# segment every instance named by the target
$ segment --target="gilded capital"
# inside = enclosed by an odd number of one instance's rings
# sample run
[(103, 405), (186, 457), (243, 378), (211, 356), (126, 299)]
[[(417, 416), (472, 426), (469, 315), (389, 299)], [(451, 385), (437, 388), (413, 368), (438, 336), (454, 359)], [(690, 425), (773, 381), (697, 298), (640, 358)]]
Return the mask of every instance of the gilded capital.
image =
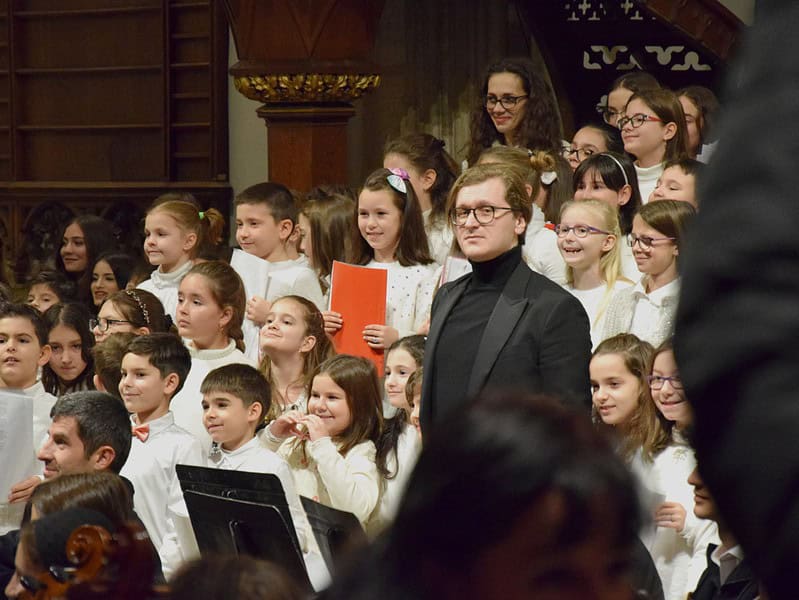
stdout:
[(314, 103), (349, 102), (358, 98), (380, 84), (380, 76), (376, 74), (277, 74), (273, 75), (250, 75), (234, 77), (235, 88), (247, 98), (266, 103)]

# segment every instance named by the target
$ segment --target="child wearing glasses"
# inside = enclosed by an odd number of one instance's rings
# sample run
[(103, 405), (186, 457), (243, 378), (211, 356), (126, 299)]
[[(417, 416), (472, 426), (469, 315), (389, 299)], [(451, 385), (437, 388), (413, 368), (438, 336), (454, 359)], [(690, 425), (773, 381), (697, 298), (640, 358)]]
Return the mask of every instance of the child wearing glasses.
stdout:
[(663, 164), (667, 161), (678, 159), (688, 155), (688, 136), (683, 109), (675, 93), (665, 89), (643, 91), (634, 94), (628, 102), (623, 116), (618, 120), (625, 151), (636, 157), (635, 165), (642, 199), (647, 202), (663, 170)]
[(609, 92), (602, 102), (596, 106), (596, 110), (607, 124), (613, 127), (617, 127), (617, 120), (624, 115), (624, 109), (631, 96), (644, 90), (660, 88), (660, 84), (655, 77), (645, 71), (635, 70), (621, 76), (614, 81)]
[(505, 58), (489, 66), (479, 91), (479, 96), (472, 113), (470, 130), (471, 136), (467, 157), (468, 165), (476, 164), (481, 152), (495, 144), (513, 146), (531, 150), (543, 150), (558, 152), (561, 148), (561, 122), (554, 100), (554, 95), (531, 61), (525, 58)]
[(654, 345), (660, 344), (672, 334), (680, 284), (678, 266), (680, 248), (685, 232), (696, 212), (689, 203), (671, 200), (664, 200), (644, 205), (633, 219), (633, 225), (629, 240), (635, 261), (643, 277), (631, 288), (622, 290), (615, 294), (608, 307), (603, 335), (604, 339), (620, 333), (632, 333)]
[(588, 316), (591, 326), (592, 347), (596, 347), (600, 341), (604, 327), (606, 311), (612, 297), (616, 291), (632, 286), (633, 282), (621, 275), (620, 243), (622, 239), (617, 212), (609, 205), (598, 200), (587, 200), (582, 202), (569, 202), (563, 206), (559, 223), (556, 228), (559, 249), (566, 266), (566, 282), (563, 286), (579, 299)]
[(131, 289), (116, 292), (110, 295), (100, 306), (97, 318), (90, 320), (89, 325), (97, 343), (101, 343), (113, 333), (129, 332), (138, 335), (161, 332), (176, 331), (170, 317), (166, 315), (160, 300), (153, 294), (145, 290), (139, 289)]
[(719, 544), (717, 524), (710, 520), (697, 518), (693, 512), (694, 490), (687, 480), (697, 465), (694, 454), (686, 438), (686, 433), (693, 423), (693, 413), (686, 397), (675, 360), (672, 344), (669, 338), (655, 350), (650, 374), (648, 378), (654, 404), (657, 409), (660, 423), (666, 437), (650, 460), (638, 456), (641, 460), (633, 464), (645, 487), (665, 500), (656, 507), (654, 515), (655, 532), (648, 545), (652, 557), (662, 581), (665, 598), (684, 599), (696, 586), (706, 566), (706, 551), (709, 543)]
[(571, 143), (564, 141), (562, 156), (569, 162), (572, 172), (584, 161), (592, 155), (610, 151), (618, 153), (623, 153), (623, 145), (619, 129), (604, 123), (590, 123), (577, 130), (572, 138)]
[[(384, 322), (367, 325), (363, 332), (364, 341), (373, 349), (386, 349), (400, 338), (419, 332), (428, 320), (437, 273), (436, 266), (430, 254), (421, 211), (408, 173), (401, 169), (380, 168), (369, 175), (358, 198), (355, 217), (357, 230), (353, 234), (351, 263), (387, 271), (386, 317)], [(342, 314), (331, 311), (324, 311), (325, 331), (332, 335), (343, 326)]]

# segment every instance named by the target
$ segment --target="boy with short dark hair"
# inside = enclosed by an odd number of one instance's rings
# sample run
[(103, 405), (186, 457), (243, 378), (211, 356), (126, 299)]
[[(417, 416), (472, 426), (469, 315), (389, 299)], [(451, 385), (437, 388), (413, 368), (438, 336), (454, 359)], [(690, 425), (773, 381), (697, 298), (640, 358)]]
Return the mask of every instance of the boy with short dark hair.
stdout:
[(94, 385), (97, 390), (106, 392), (121, 400), (119, 389), (119, 383), (121, 379), (121, 364), (130, 342), (138, 336), (129, 332), (118, 332), (110, 335), (104, 340), (96, 344), (92, 350), (94, 361), (95, 374), (93, 378)]
[(19, 456), (17, 460), (29, 462), (28, 478), (14, 485), (10, 491), (7, 502), (0, 502), (0, 534), (19, 527), (25, 501), (40, 480), (36, 475), (42, 471), (36, 457), (36, 452), (45, 439), (50, 423), (50, 412), (57, 398), (45, 391), (38, 377), (38, 370), (47, 363), (51, 355), (47, 327), (40, 313), (33, 306), (17, 303), (0, 304), (0, 387), (23, 394), (32, 400), (33, 416), (32, 427), (33, 453), (29, 456)]
[[(234, 250), (230, 262), (244, 282), (248, 300), (244, 327), (246, 355), (258, 361), (258, 331), (265, 321), (273, 300), (286, 295), (299, 295), (311, 301), (321, 310), (327, 309), (317, 275), (309, 265), (306, 257), (298, 252), (298, 206), (291, 192), (280, 183), (266, 182), (251, 186), (238, 195), (234, 202), (236, 213), (236, 238), (242, 250)], [(252, 257), (266, 261), (265, 265)]]
[(176, 425), (169, 407), (171, 399), (182, 387), (191, 365), (190, 354), (180, 338), (170, 333), (156, 333), (138, 337), (131, 342), (122, 360), (119, 392), (128, 411), (132, 413), (133, 437), (130, 455), (120, 474), (132, 482), (134, 489), (134, 508), (144, 524), (161, 558), (164, 575), (168, 579), (173, 571), (194, 552), (191, 541), (179, 540), (177, 533), (181, 520), (189, 518), (175, 470), (176, 464), (205, 465), (200, 444), (189, 432)]
[(231, 470), (275, 474), (280, 480), (286, 496), (297, 536), (311, 581), (316, 589), (321, 589), (329, 579), (329, 574), (322, 559), (306, 515), (294, 486), (293, 477), (287, 463), (273, 451), (262, 445), (256, 434), (271, 404), (271, 392), (269, 383), (261, 372), (251, 366), (243, 364), (229, 364), (213, 370), (206, 376), (201, 387), (204, 424), (213, 441), (208, 463), (212, 467)]

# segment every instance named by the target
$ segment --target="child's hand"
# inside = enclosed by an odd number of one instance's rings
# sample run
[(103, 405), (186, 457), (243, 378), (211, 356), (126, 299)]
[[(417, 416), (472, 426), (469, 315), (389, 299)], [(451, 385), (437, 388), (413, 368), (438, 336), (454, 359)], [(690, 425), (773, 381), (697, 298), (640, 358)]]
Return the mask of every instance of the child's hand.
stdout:
[(10, 504), (14, 503), (25, 502), (29, 499), (35, 489), (42, 481), (38, 476), (34, 476), (14, 484), (11, 488), (8, 497), (8, 501)]
[(658, 527), (663, 527), (672, 528), (679, 532), (683, 530), (685, 525), (686, 511), (684, 507), (679, 503), (675, 502), (664, 502), (655, 510), (655, 522)]
[(308, 437), (312, 442), (324, 437), (330, 437), (326, 426), (323, 421), (319, 416), (310, 414), (311, 415), (304, 415), (303, 422), (307, 428)]
[(259, 296), (254, 296), (246, 302), (246, 317), (257, 324), (262, 326), (265, 322), (271, 308), (272, 303)]
[(395, 341), (399, 339), (399, 332), (394, 328), (383, 325), (367, 325), (363, 331), (363, 335), (364, 339), (371, 348), (376, 349), (386, 349), (392, 345)]
[(269, 431), (274, 437), (283, 439), (294, 436), (303, 438), (304, 434), (298, 426), (303, 422), (304, 415), (298, 411), (290, 411), (275, 419), (269, 426)]
[(324, 326), (325, 332), (329, 335), (333, 335), (339, 330), (340, 330), (343, 324), (343, 319), (341, 314), (333, 311), (323, 311), (322, 313), (324, 321)]

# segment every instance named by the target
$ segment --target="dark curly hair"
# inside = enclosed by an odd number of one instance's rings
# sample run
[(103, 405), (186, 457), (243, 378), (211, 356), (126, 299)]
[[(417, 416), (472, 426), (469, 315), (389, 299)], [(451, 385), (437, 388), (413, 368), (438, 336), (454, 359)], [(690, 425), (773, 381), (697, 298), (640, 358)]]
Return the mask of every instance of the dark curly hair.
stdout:
[(472, 113), (470, 126), (471, 138), (467, 154), (467, 159), (470, 165), (476, 164), (481, 152), (496, 142), (505, 143), (504, 136), (497, 131), (485, 107), (489, 79), (493, 75), (501, 73), (510, 73), (518, 76), (528, 97), (528, 101), (524, 103), (524, 117), (519, 127), (516, 145), (532, 150), (547, 150), (559, 153), (561, 147), (562, 133), (561, 122), (551, 87), (538, 72), (534, 64), (528, 58), (504, 58), (488, 67), (479, 90), (479, 94)]

